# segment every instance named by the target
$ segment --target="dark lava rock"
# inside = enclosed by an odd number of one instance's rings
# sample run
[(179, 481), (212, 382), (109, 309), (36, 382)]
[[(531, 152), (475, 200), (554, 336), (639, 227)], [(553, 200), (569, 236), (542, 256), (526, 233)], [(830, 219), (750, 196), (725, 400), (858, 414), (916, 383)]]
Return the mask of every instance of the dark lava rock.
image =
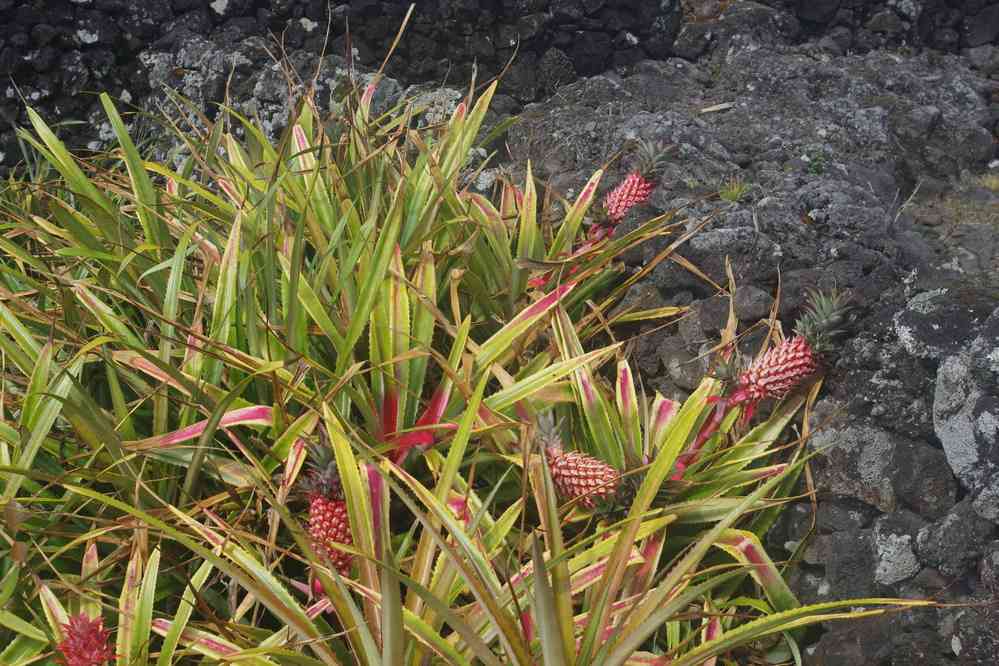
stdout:
[(842, 0), (799, 0), (797, 14), (801, 19), (812, 22), (823, 23), (827, 22), (835, 17), (840, 7)]
[(574, 35), (572, 44), (567, 51), (576, 71), (583, 76), (598, 74), (605, 71), (609, 57), (612, 52), (612, 37), (606, 33), (591, 31), (579, 31)]
[(884, 430), (868, 425), (851, 424), (841, 427), (827, 426), (815, 433), (809, 442), (809, 446), (820, 453), (815, 462), (815, 475), (818, 486), (832, 495), (860, 500), (883, 512), (890, 512), (896, 509), (897, 499), (889, 473), (895, 453), (901, 439)]
[[(932, 410), (932, 396), (927, 395), (927, 388), (933, 381), (932, 371), (920, 360), (907, 354), (892, 333), (887, 324), (876, 324), (876, 314), (856, 326), (865, 330), (852, 339), (845, 341), (839, 351), (834, 371), (837, 379), (830, 387), (830, 393), (850, 414), (878, 420), (894, 432), (906, 438), (927, 441), (935, 437)], [(885, 316), (891, 316), (893, 309), (888, 307)]]
[(689, 351), (682, 338), (678, 336), (670, 336), (660, 340), (658, 346), (659, 357), (669, 377), (677, 387), (691, 392), (699, 386), (707, 370), (708, 358), (699, 355)]
[[(999, 385), (992, 381), (999, 366), (999, 338), (989, 325), (987, 332), (975, 339), (969, 349), (947, 357), (942, 361), (937, 377), (933, 410), (935, 428), (951, 467), (962, 483), (974, 493), (982, 493), (986, 496), (981, 502), (981, 509), (989, 519), (999, 521), (999, 506), (995, 501), (999, 492)], [(989, 319), (990, 324), (998, 317), (994, 313)]]
[(571, 59), (564, 51), (556, 48), (551, 48), (544, 53), (538, 65), (538, 75), (539, 83), (544, 94), (551, 94), (559, 88), (576, 80), (578, 76)]
[(941, 450), (920, 442), (908, 440), (900, 440), (897, 445), (889, 473), (896, 496), (900, 503), (908, 507), (924, 518), (932, 520), (942, 517), (954, 503), (957, 493), (957, 482), (947, 463), (947, 457)]
[(855, 623), (835, 623), (830, 625), (829, 629), (814, 646), (809, 649), (807, 663), (813, 666), (857, 666), (861, 664), (878, 664), (892, 653), (892, 642), (884, 640), (888, 629), (888, 619), (883, 617)]
[(962, 26), (962, 40), (964, 45), (970, 47), (979, 46), (994, 41), (999, 35), (999, 5), (994, 4), (973, 15), (966, 16)]
[(759, 288), (750, 285), (737, 290), (734, 301), (734, 308), (737, 317), (742, 321), (751, 323), (768, 317), (774, 302), (773, 296)]
[[(215, 49), (237, 60), (246, 52), (242, 40), (263, 38), (273, 53), (308, 51), (314, 60), (324, 51), (375, 68), (395, 40), (407, 3), (352, 0), (331, 6), (324, 2), (283, 0), (216, 0), (210, 3), (187, 0), (147, 0), (139, 3), (116, 0), (34, 0), (12, 4), (0, 14), (0, 73), (11, 78), (45, 117), (85, 121), (63, 129), (70, 146), (90, 145), (99, 135), (104, 120), (95, 96), (79, 97), (78, 91), (129, 90), (134, 101), (156, 106), (156, 99), (144, 100), (151, 86), (142, 64), (165, 54), (176, 59), (184, 51), (198, 50), (198, 38), (209, 40)], [(411, 83), (448, 80), (463, 88), (475, 69), (479, 82), (503, 72), (516, 48), (518, 56), (508, 72), (506, 92), (525, 104), (575, 79), (578, 73), (595, 74), (614, 66), (630, 67), (647, 57), (668, 52), (683, 17), (679, 0), (650, 3), (643, 0), (557, 0), (513, 0), (509, 2), (466, 0), (419, 3), (394, 59), (389, 62), (387, 73)], [(197, 99), (219, 101), (218, 76), (197, 71), (204, 67), (218, 69), (211, 58), (206, 64), (187, 64), (202, 85), (182, 84), (187, 89), (198, 88)], [(72, 83), (71, 100), (57, 103), (41, 92), (50, 83), (41, 75), (61, 68), (66, 63), (65, 78)], [(13, 85), (2, 101), (16, 122), (24, 124), (26, 118)], [(74, 51), (100, 48), (102, 55), (80, 63)], [(0, 170), (11, 164), (16, 151), (0, 150)], [(17, 143), (6, 134), (0, 138), (0, 147)], [(281, 35), (281, 46), (266, 39), (268, 35)], [(177, 72), (175, 79), (189, 78), (186, 70)], [(152, 88), (166, 78), (156, 74)], [(5, 123), (0, 133), (9, 133), (10, 123)], [(262, 56), (258, 64), (269, 63), (269, 56)], [(351, 36), (345, 34), (350, 19)]]
[(985, 549), (979, 567), (979, 576), (985, 594), (999, 595), (999, 541), (992, 541)]
[(875, 14), (867, 23), (866, 28), (875, 33), (885, 33), (889, 35), (896, 35), (901, 33), (905, 30), (906, 26), (900, 17), (894, 11), (888, 10), (884, 10)]
[(896, 314), (893, 321), (893, 327), (899, 341), (909, 354), (915, 357), (939, 361), (943, 356), (954, 353), (966, 344), (983, 321), (991, 312), (985, 303), (968, 304), (961, 299), (955, 299), (946, 288), (918, 293), (911, 298), (904, 309)]
[(999, 73), (999, 48), (992, 45), (984, 45), (967, 49), (966, 54), (971, 65), (975, 68), (982, 72), (983, 75), (988, 76)]
[(964, 500), (956, 505), (941, 519), (920, 529), (916, 541), (919, 560), (938, 569), (944, 575), (958, 578), (970, 570), (985, 550), (986, 545), (996, 532), (996, 526), (976, 514), (969, 500)]
[(945, 628), (953, 630), (949, 637), (951, 649), (959, 664), (975, 665), (994, 663), (995, 657), (999, 652), (999, 612), (993, 604), (969, 608), (957, 613), (952, 624), (948, 623)]
[(811, 564), (820, 564), (824, 566), (824, 581), (819, 587), (814, 601), (829, 600), (833, 594), (837, 599), (868, 595), (875, 585), (875, 572), (878, 560), (872, 530), (866, 529), (836, 532), (828, 535), (819, 535), (814, 538), (805, 555), (805, 560)]
[(244, 16), (251, 8), (253, 4), (253, 0), (216, 0), (208, 5), (214, 17), (219, 21), (235, 17)]
[(537, 56), (528, 53), (520, 57), (511, 67), (504, 80), (506, 92), (522, 102), (529, 102), (535, 100), (541, 88), (541, 83), (539, 79)]
[(829, 533), (854, 530), (869, 527), (878, 513), (875, 509), (863, 502), (846, 498), (830, 499), (819, 504), (816, 516), (816, 529), (821, 533)]
[(875, 523), (873, 531), (873, 540), (877, 558), (877, 562), (874, 573), (875, 582), (887, 586), (894, 585), (913, 577), (920, 571), (921, 565), (915, 551), (918, 533), (926, 523), (913, 513), (902, 510), (879, 517)]

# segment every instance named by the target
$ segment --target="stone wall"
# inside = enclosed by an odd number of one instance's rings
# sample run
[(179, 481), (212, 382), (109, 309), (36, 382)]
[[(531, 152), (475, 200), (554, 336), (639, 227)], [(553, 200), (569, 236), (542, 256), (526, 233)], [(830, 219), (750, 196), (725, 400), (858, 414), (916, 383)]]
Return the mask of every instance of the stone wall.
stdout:
[[(5, 82), (0, 88), (0, 165), (10, 165), (21, 158), (9, 127), (25, 123), (24, 104), (37, 107), (48, 120), (86, 120), (95, 106), (95, 92), (106, 91), (126, 102), (143, 100), (150, 93), (150, 80), (140, 54), (152, 52), (176, 53), (193, 39), (209, 40), (223, 52), (247, 38), (273, 36), (272, 50), (278, 41), (286, 51), (325, 52), (356, 59), (359, 64), (376, 67), (390, 47), (410, 3), (406, 1), (353, 0), (329, 6), (325, 0), (35, 0), (0, 0), (0, 76)], [(411, 23), (387, 72), (406, 82), (433, 81), (465, 86), (475, 68), (481, 81), (508, 68), (504, 92), (520, 103), (532, 101), (551, 92), (556, 85), (647, 58), (667, 55), (682, 18), (678, 0), (418, 0)], [(84, 145), (95, 137), (85, 126), (65, 127), (64, 134)], [(224, 91), (221, 82), (213, 81), (214, 90), (205, 90), (205, 101), (219, 101)], [(178, 81), (185, 75), (183, 66), (173, 74)]]
[[(34, 106), (50, 121), (84, 121), (62, 130), (72, 143), (85, 145), (98, 135), (89, 121), (96, 107), (95, 92), (107, 91), (127, 103), (144, 101), (153, 85), (170, 84), (159, 76), (152, 84), (140, 54), (154, 52), (175, 54), (194, 38), (209, 40), (223, 53), (248, 37), (274, 37), (287, 52), (330, 53), (356, 59), (359, 64), (376, 67), (390, 47), (410, 0), (352, 0), (332, 5), (319, 0), (0, 0), (0, 108), (0, 169), (21, 160), (11, 126), (25, 123), (24, 104)], [(512, 108), (548, 96), (559, 85), (615, 68), (624, 71), (646, 58), (699, 57), (713, 38), (714, 20), (744, 3), (719, 0), (417, 0), (412, 21), (387, 72), (405, 83), (432, 81), (463, 87), (475, 69), (480, 81), (506, 70), (504, 92)], [(783, 10), (781, 32), (790, 43), (823, 35), (829, 48), (857, 52), (906, 44), (955, 51), (999, 40), (999, 0), (769, 0), (765, 3)], [(208, 102), (221, 100), (225, 80), (209, 81), (201, 97)], [(173, 73), (177, 82), (184, 77), (186, 65)]]
[(860, 51), (904, 41), (910, 44), (927, 46), (950, 52), (994, 42), (999, 36), (999, 3), (989, 0), (764, 0), (764, 4), (792, 11), (801, 20), (804, 31), (810, 34), (833, 32), (837, 40), (845, 38), (846, 33), (850, 33), (852, 46)]

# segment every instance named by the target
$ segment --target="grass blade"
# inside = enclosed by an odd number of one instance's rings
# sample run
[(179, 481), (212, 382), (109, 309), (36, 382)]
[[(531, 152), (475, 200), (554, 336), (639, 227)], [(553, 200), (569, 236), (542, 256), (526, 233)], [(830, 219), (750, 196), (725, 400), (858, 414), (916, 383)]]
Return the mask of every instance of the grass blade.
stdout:
[[(176, 613), (173, 620), (169, 622), (169, 628), (163, 635), (163, 641), (157, 661), (157, 666), (172, 666), (174, 654), (193, 611), (195, 606), (195, 596), (201, 589), (213, 569), (212, 562), (205, 561), (199, 567), (186, 586)], [(151, 622), (151, 626), (155, 629), (155, 624)]]
[(132, 647), (131, 654), (136, 655), (132, 662), (138, 666), (143, 666), (148, 663), (150, 634), (156, 591), (157, 578), (159, 571), (160, 551), (157, 547), (147, 559), (143, 578), (139, 592), (132, 638)]

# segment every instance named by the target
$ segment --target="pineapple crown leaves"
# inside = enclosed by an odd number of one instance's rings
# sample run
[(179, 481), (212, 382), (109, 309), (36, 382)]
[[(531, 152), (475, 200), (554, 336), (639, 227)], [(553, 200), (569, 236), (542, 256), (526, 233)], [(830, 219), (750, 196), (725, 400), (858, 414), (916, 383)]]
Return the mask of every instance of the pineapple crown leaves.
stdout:
[(796, 333), (806, 339), (816, 354), (827, 353), (832, 347), (833, 340), (844, 332), (842, 327), (847, 321), (846, 315), (849, 308), (849, 299), (843, 292), (834, 289), (826, 293), (811, 289), (807, 292), (808, 300), (802, 315), (796, 322), (794, 328)]
[(661, 141), (648, 141), (636, 139), (629, 144), (634, 153), (634, 170), (638, 171), (643, 177), (650, 178), (661, 173), (666, 163), (667, 159), (676, 148)]
[(554, 413), (549, 411), (538, 415), (536, 427), (536, 438), (541, 450), (553, 449), (558, 450), (562, 449), (561, 428), (563, 420), (556, 421)]
[[(331, 449), (326, 441), (308, 444), (309, 458), (307, 462), (308, 472), (301, 484), (302, 491), (307, 495), (317, 494), (330, 499), (344, 499), (343, 490)], [(321, 434), (320, 440), (326, 440)]]

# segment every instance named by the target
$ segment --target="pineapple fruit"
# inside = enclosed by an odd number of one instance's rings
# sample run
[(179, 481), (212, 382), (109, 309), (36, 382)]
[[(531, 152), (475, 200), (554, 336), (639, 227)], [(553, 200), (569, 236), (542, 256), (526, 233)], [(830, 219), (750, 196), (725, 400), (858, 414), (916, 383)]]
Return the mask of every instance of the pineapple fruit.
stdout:
[(304, 489), (309, 505), (308, 530), (315, 552), (325, 559), (343, 576), (349, 576), (354, 558), (351, 554), (340, 549), (339, 545), (352, 545), (353, 541), (346, 502), (333, 458), (328, 447), (311, 447), (310, 469), (304, 483)]
[(632, 208), (647, 201), (657, 185), (656, 175), (661, 168), (663, 152), (659, 146), (645, 142), (638, 142), (637, 166), (612, 190), (604, 198), (603, 206), (607, 220), (612, 227), (620, 223)]
[(58, 644), (57, 649), (59, 653), (57, 661), (64, 666), (102, 666), (115, 659), (114, 649), (108, 644), (112, 633), (103, 627), (103, 619), (99, 617), (91, 619), (84, 612), (69, 618), (69, 622), (62, 625), (64, 639)]
[(607, 194), (604, 200), (604, 207), (611, 224), (616, 225), (622, 221), (630, 209), (648, 200), (655, 187), (655, 182), (647, 178), (639, 171), (633, 171), (627, 175), (623, 181)]
[(794, 336), (781, 342), (767, 351), (749, 366), (737, 379), (735, 389), (729, 399), (733, 403), (746, 403), (748, 411), (760, 401), (768, 398), (782, 399), (803, 381), (817, 372), (821, 366), (822, 355), (829, 350), (833, 338), (841, 332), (834, 327), (842, 323), (847, 306), (846, 299), (841, 293), (835, 291), (827, 295), (811, 291), (805, 313), (796, 323)]
[(584, 453), (551, 448), (546, 450), (553, 482), (558, 495), (570, 501), (575, 501), (585, 509), (594, 509), (600, 500), (609, 500), (615, 496), (620, 478), (619, 472), (612, 466)]
[(768, 398), (782, 399), (803, 380), (815, 373), (819, 366), (818, 359), (812, 347), (804, 337), (796, 336), (769, 349), (744, 372), (740, 375), (738, 381), (739, 385), (746, 394), (749, 401), (758, 401)]
[(539, 417), (539, 439), (547, 457), (556, 494), (564, 500), (574, 502), (586, 509), (594, 509), (599, 501), (610, 500), (616, 496), (621, 477), (618, 470), (606, 463), (582, 452), (563, 450), (557, 426), (549, 413)]

